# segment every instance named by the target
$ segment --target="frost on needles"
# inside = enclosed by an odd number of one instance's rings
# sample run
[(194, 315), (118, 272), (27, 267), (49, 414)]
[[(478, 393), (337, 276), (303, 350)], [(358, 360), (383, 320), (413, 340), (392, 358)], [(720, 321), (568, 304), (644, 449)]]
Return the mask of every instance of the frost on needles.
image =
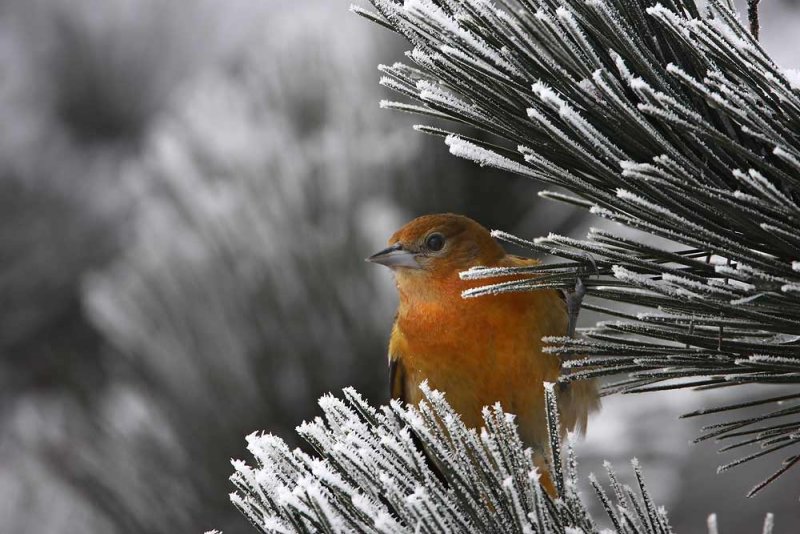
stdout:
[[(231, 478), (237, 489), (230, 498), (260, 533), (340, 533), (611, 534), (671, 534), (666, 511), (654, 503), (646, 489), (641, 468), (635, 458), (632, 462), (636, 488), (620, 483), (611, 465), (605, 462), (607, 490), (593, 473), (588, 477), (593, 499), (603, 509), (602, 517), (592, 517), (578, 490), (577, 462), (570, 442), (562, 444), (554, 384), (545, 384), (545, 392), (550, 445), (549, 457), (560, 498), (553, 499), (538, 483), (539, 473), (517, 432), (514, 416), (503, 412), (499, 405), (484, 408), (484, 428), (478, 431), (466, 427), (446, 401), (445, 396), (422, 383), (425, 399), (417, 408), (393, 400), (389, 406), (370, 407), (353, 388), (344, 389), (343, 398), (324, 396), (318, 401), (324, 415), (297, 427), (298, 433), (313, 447), (315, 454), (290, 449), (280, 437), (257, 432), (247, 437), (248, 449), (256, 462), (233, 461), (235, 472)], [(765, 519), (763, 534), (772, 534), (772, 514)], [(709, 517), (709, 533), (716, 534), (716, 518)]]
[[(354, 389), (344, 389), (343, 398), (325, 396), (319, 400), (324, 415), (298, 427), (298, 433), (315, 449), (317, 456), (291, 449), (277, 436), (256, 433), (248, 436), (248, 449), (256, 460), (254, 466), (235, 460), (232, 480), (238, 489), (230, 498), (259, 531), (273, 533), (291, 532), (428, 533), (554, 533), (569, 534), (610, 532), (597, 526), (578, 494), (576, 462), (569, 445), (563, 458), (553, 383), (546, 386), (546, 392), (554, 474), (562, 498), (552, 499), (538, 483), (539, 473), (517, 433), (513, 415), (505, 414), (498, 405), (484, 409), (485, 427), (479, 431), (467, 428), (440, 393), (422, 385), (426, 400), (417, 407), (406, 406), (396, 401), (376, 409), (366, 403)], [(670, 533), (666, 512), (651, 502), (638, 467), (634, 462), (637, 490), (619, 483), (611, 466), (606, 466), (611, 496), (592, 475), (591, 485), (606, 514), (602, 523), (613, 525), (614, 533)], [(428, 456), (423, 455), (415, 440), (422, 444)]]
[[(566, 357), (570, 372), (563, 380), (622, 374), (606, 391), (630, 393), (685, 387), (715, 388), (757, 383), (771, 385), (761, 397), (739, 404), (699, 409), (688, 416), (728, 411), (727, 421), (707, 427), (700, 439), (721, 440), (727, 449), (751, 450), (721, 470), (775, 452), (781, 464), (751, 490), (750, 496), (800, 462), (800, 197), (800, 91), (763, 50), (725, 0), (709, 0), (702, 9), (692, 0), (370, 0), (374, 9), (354, 8), (355, 12), (404, 36), (411, 46), (406, 62), (381, 66), (381, 83), (412, 102), (383, 102), (381, 106), (428, 117), (438, 124), (417, 126), (416, 130), (444, 137), (452, 154), (560, 187), (541, 196), (575, 205), (639, 232), (592, 229), (583, 241), (556, 235), (530, 240), (496, 231), (495, 236), (537, 251), (558, 256), (565, 261), (519, 270), (539, 277), (474, 289), (465, 298), (500, 292), (574, 287), (579, 276), (587, 289), (585, 307), (614, 316), (573, 338), (552, 338), (550, 351)], [(441, 119), (483, 130), (481, 140), (441, 127)], [(495, 270), (473, 269), (461, 275), (472, 279), (495, 276)], [(741, 415), (740, 408), (760, 408), (758, 415)]]

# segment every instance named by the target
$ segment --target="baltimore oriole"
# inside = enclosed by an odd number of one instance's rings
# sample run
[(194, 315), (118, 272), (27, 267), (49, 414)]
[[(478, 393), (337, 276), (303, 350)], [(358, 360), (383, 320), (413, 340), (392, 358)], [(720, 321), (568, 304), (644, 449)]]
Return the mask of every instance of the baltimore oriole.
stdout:
[[(556, 356), (542, 352), (542, 336), (567, 336), (569, 319), (564, 297), (558, 290), (505, 293), (470, 299), (461, 298), (465, 289), (510, 279), (461, 280), (458, 273), (475, 266), (534, 266), (538, 261), (507, 254), (484, 227), (467, 217), (451, 214), (419, 216), (389, 238), (389, 247), (368, 258), (393, 270), (400, 299), (389, 346), (390, 388), (392, 398), (416, 404), (423, 398), (419, 386), (426, 379), (432, 388), (445, 392), (448, 401), (468, 427), (478, 428), (482, 425), (481, 407), (500, 402), (504, 410), (515, 414), (521, 438), (534, 449), (534, 460), (543, 472), (543, 483), (552, 496), (556, 492), (547, 473), (544, 453), (549, 445), (544, 404), (543, 383), (557, 381), (560, 371), (560, 361)], [(595, 381), (576, 381), (560, 391), (559, 402), (562, 431), (586, 428), (588, 414), (600, 405)]]

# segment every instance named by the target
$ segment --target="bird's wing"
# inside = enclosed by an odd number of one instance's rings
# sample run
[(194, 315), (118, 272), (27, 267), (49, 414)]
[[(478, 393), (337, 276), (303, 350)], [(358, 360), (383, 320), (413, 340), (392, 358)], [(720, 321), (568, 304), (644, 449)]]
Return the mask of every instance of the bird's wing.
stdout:
[(516, 267), (520, 267), (533, 266), (541, 264), (541, 261), (531, 258), (527, 258), (515, 255), (507, 254), (504, 259), (506, 260), (509, 266)]
[[(576, 431), (581, 434), (586, 431), (588, 416), (599, 409), (600, 403), (597, 382), (593, 379), (588, 379), (559, 384), (557, 395), (563, 430)], [(507, 255), (506, 266), (515, 267), (522, 267), (539, 265), (541, 261), (512, 255)], [(568, 303), (563, 291), (551, 290), (551, 294), (555, 294), (564, 306), (559, 306), (560, 310), (554, 313), (563, 313), (569, 321)], [(550, 300), (555, 303), (560, 302)]]
[(406, 390), (405, 370), (401, 361), (399, 358), (390, 358), (389, 362), (390, 384), (390, 394), (392, 399), (397, 399), (407, 403), (406, 393), (405, 388)]
[(393, 327), (388, 356), (389, 362), (389, 373), (390, 395), (392, 399), (397, 399), (405, 402), (409, 402), (406, 384), (406, 370), (403, 364), (402, 358), (397, 353), (396, 343), (400, 335), (396, 320)]

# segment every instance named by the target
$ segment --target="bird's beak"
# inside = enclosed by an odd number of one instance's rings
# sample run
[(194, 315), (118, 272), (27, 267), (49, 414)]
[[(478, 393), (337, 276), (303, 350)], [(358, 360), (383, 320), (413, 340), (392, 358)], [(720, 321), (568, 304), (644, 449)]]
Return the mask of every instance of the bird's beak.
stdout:
[(415, 258), (414, 253), (404, 249), (399, 242), (367, 258), (366, 261), (372, 262), (386, 266), (390, 268), (401, 267), (416, 269), (420, 269), (421, 267)]

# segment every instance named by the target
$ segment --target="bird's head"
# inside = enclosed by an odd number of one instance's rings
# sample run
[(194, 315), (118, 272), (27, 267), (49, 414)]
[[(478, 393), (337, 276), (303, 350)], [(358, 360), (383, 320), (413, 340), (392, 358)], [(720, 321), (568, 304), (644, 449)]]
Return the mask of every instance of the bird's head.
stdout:
[(387, 266), (394, 271), (397, 277), (448, 277), (460, 271), (479, 265), (491, 265), (504, 256), (505, 252), (502, 248), (491, 236), (488, 230), (468, 217), (452, 214), (436, 214), (419, 217), (408, 223), (392, 235), (387, 248), (367, 258), (368, 261)]

